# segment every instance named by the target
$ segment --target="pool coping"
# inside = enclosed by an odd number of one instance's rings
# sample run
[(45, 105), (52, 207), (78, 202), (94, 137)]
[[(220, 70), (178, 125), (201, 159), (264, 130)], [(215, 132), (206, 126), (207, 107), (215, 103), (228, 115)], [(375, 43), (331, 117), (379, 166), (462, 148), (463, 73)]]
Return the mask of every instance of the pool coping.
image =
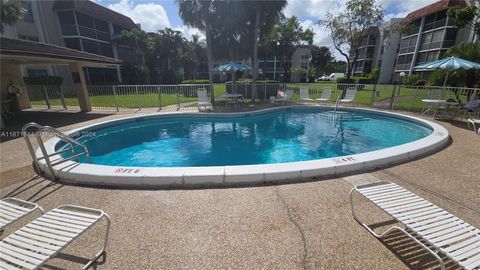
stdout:
[[(177, 187), (231, 185), (286, 181), (300, 181), (317, 177), (331, 176), (341, 174), (365, 171), (384, 167), (418, 158), (438, 150), (448, 143), (449, 139), (448, 131), (440, 125), (430, 121), (398, 113), (389, 112), (366, 108), (338, 106), (341, 111), (357, 111), (393, 117), (416, 123), (432, 129), (432, 133), (424, 138), (408, 143), (379, 150), (345, 156), (315, 160), (269, 164), (225, 166), (191, 167), (136, 167), (100, 165), (68, 161), (52, 167), (61, 182), (94, 186), (139, 187)], [(65, 133), (70, 134), (83, 130), (93, 130), (132, 121), (137, 119), (142, 120), (153, 118), (198, 117), (229, 118), (262, 114), (274, 111), (294, 109), (334, 109), (334, 106), (295, 106), (285, 106), (246, 112), (224, 113), (179, 112), (158, 113), (124, 118), (107, 121), (85, 126)], [(54, 153), (56, 144), (61, 140), (55, 137), (45, 142), (45, 146), (48, 153)], [(39, 160), (38, 166), (41, 171), (52, 178), (44, 160)], [(52, 161), (63, 159), (58, 155), (50, 157)], [(38, 148), (36, 152), (37, 157), (42, 157), (41, 152)]]

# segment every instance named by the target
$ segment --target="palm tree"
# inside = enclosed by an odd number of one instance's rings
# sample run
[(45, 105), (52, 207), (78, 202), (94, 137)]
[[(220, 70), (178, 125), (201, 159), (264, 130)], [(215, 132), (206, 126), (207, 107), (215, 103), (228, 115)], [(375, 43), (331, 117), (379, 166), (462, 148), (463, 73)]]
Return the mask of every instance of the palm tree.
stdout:
[(15, 0), (0, 0), (0, 17), (1, 21), (0, 28), (0, 32), (4, 33), (3, 32), (5, 26), (14, 24), (18, 21), (21, 20), (26, 10), (22, 7), (19, 1)]
[(258, 74), (258, 44), (259, 36), (260, 32), (265, 33), (269, 33), (272, 28), (273, 28), (274, 22), (278, 19), (281, 12), (286, 5), (287, 4), (287, 0), (278, 0), (274, 1), (245, 1), (253, 9), (255, 13), (255, 17), (253, 27), (253, 67), (253, 82), (257, 82), (256, 81)]
[(211, 95), (211, 99), (212, 103), (214, 102), (213, 85), (213, 75), (212, 71), (214, 59), (213, 60), (212, 40), (211, 36), (212, 28), (212, 20), (214, 19), (215, 13), (214, 0), (176, 0), (179, 7), (179, 14), (185, 24), (188, 26), (197, 28), (205, 33), (207, 46), (207, 51), (209, 74), (209, 82), (211, 86), (212, 91)]
[[(461, 43), (456, 45), (452, 47), (447, 51), (446, 56), (453, 56), (457, 57), (474, 62), (480, 63), (480, 42), (472, 42), (470, 43)], [(480, 79), (480, 71), (473, 69), (468, 70), (458, 70), (457, 72), (460, 76), (464, 76), (464, 80), (467, 87), (471, 88), (475, 87), (475, 83), (479, 83)]]

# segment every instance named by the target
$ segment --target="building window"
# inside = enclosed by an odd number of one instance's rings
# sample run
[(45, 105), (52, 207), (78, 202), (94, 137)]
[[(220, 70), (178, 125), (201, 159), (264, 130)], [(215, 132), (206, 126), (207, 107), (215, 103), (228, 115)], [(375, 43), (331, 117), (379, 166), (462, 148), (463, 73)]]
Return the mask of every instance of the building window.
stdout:
[(21, 3), (23, 7), (26, 11), (24, 14), (23, 19), (24, 22), (30, 23), (34, 23), (34, 19), (32, 10), (32, 6), (31, 2), (26, 1), (22, 1)]
[(456, 41), (457, 35), (458, 30), (456, 29), (446, 29), (446, 32), (444, 40), (442, 47), (444, 48), (448, 48), (454, 45)]
[(422, 35), (421, 45), (420, 50), (436, 49), (441, 47), (445, 29), (443, 29), (435, 31), (426, 33)]
[(72, 49), (78, 50), (81, 51), (80, 40), (77, 38), (65, 38), (64, 41), (66, 47)]
[(415, 51), (416, 44), (418, 37), (419, 36), (412, 36), (414, 37), (404, 38), (403, 38), (400, 45), (399, 52), (400, 54), (404, 53), (413, 52)]
[(45, 69), (39, 69), (31, 68), (27, 68), (27, 76), (30, 77), (39, 77), (46, 76), (48, 75), (48, 71)]
[(94, 22), (93, 18), (89, 16), (82, 13), (76, 12), (76, 16), (78, 25), (94, 29)]
[(423, 31), (426, 31), (434, 29), (441, 27), (443, 27), (446, 25), (447, 19), (446, 10), (440, 12), (432, 14), (426, 17), (425, 18), (425, 22), (424, 26)]
[(18, 35), (18, 38), (24, 40), (32, 41), (37, 42), (39, 41), (39, 38), (34, 36), (24, 35)]

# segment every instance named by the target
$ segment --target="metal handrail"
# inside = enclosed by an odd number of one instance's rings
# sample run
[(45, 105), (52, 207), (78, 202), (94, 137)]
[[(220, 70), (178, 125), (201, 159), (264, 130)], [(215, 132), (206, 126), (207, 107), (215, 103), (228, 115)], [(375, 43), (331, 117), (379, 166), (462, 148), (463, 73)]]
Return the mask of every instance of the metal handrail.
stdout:
[(86, 154), (90, 164), (91, 162), (91, 158), (87, 147), (83, 144), (77, 140), (61, 132), (50, 126), (44, 126), (43, 128), (37, 131), (38, 132), (47, 131), (52, 133), (64, 141), (70, 143), (70, 144), (74, 144), (82, 148)]
[[(75, 157), (82, 156), (84, 153), (87, 157), (90, 164), (92, 162), (91, 157), (89, 153), (88, 149), (85, 145), (73, 138), (59, 131), (52, 127), (48, 126), (43, 126), (33, 122), (27, 124), (22, 127), (22, 133), (34, 163), (37, 169), (39, 169), (39, 160), (44, 159), (47, 166), (53, 177), (56, 178), (55, 171), (53, 170), (53, 166), (50, 157), (60, 153), (66, 152), (66, 150), (62, 150), (49, 154), (46, 149), (42, 138), (41, 137), (42, 133), (44, 132), (52, 134), (70, 145), (70, 149), (73, 153)], [(31, 127), (36, 128), (34, 134), (38, 143), (43, 156), (38, 158), (37, 157), (33, 148), (28, 131)], [(77, 154), (75, 152), (75, 148), (74, 144), (82, 148), (84, 152)], [(59, 164), (62, 162), (58, 162), (53, 165)], [(70, 160), (69, 158), (64, 161)]]

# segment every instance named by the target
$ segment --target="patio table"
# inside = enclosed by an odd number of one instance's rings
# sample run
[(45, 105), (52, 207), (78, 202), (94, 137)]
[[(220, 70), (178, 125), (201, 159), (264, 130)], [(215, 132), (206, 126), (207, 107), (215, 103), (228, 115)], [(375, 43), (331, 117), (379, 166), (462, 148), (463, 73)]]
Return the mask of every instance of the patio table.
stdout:
[(226, 93), (222, 96), (225, 98), (230, 100), (231, 101), (230, 103), (234, 105), (235, 109), (238, 105), (238, 99), (243, 97), (243, 95), (241, 94), (230, 93)]
[(422, 113), (422, 114), (426, 114), (430, 112), (433, 112), (433, 118), (435, 119), (438, 113), (439, 114), (443, 115), (445, 118), (449, 119), (453, 119), (455, 117), (456, 113), (451, 109), (454, 107), (458, 106), (459, 104), (458, 102), (454, 102), (450, 101), (433, 99), (422, 99), (422, 101), (425, 105), (425, 109)]

